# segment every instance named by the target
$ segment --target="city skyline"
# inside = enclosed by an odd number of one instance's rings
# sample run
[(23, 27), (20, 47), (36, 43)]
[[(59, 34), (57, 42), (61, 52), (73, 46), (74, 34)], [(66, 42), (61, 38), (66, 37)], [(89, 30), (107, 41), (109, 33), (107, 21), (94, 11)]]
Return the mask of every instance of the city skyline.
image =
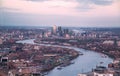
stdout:
[(0, 9), (0, 26), (3, 25), (13, 25), (17, 26), (21, 25), (32, 26), (51, 26), (55, 24), (55, 25), (62, 26), (75, 26), (76, 24), (76, 27), (119, 27), (120, 23), (119, 21), (120, 19), (120, 9), (119, 11), (120, 5), (120, 1), (118, 0), (1, 0)]
[[(75, 27), (73, 28), (62, 28), (64, 27), (54, 25), (53, 27), (48, 29), (48, 26), (44, 29), (32, 28), (31, 29), (28, 27), (19, 29), (19, 27), (14, 26), (8, 27), (4, 26), (0, 28), (0, 76), (29, 76), (90, 76), (88, 75), (95, 76), (99, 76), (103, 75), (108, 76), (120, 76), (120, 28), (98, 28), (94, 29), (88, 28), (75, 29)], [(11, 29), (9, 28), (14, 27)]]

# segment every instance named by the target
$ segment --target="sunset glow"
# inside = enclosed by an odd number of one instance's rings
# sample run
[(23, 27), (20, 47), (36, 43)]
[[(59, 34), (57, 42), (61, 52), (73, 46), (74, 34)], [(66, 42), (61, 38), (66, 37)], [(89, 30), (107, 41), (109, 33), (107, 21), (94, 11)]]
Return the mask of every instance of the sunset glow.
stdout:
[[(104, 24), (109, 26), (113, 26), (113, 25), (117, 26), (120, 24), (118, 21), (120, 18), (120, 5), (120, 1), (118, 0), (94, 0), (96, 1), (88, 0), (2, 0), (1, 3), (1, 7), (0, 5), (2, 11), (0, 11), (0, 15), (4, 17), (5, 18), (1, 18), (0, 21), (1, 25), (16, 25), (14, 24), (21, 25), (31, 25), (30, 23), (27, 23), (27, 21), (31, 21), (31, 18), (34, 19), (33, 23), (32, 21), (32, 25), (46, 25), (50, 25), (55, 23), (59, 25), (76, 25), (80, 26), (84, 25), (95, 26), (99, 26), (97, 25), (103, 26)], [(110, 21), (113, 21), (112, 24), (108, 24), (106, 23)], [(24, 15), (27, 14), (27, 16), (24, 16), (22, 19), (21, 15)], [(19, 18), (19, 20), (16, 20), (16, 18)], [(7, 21), (7, 24), (6, 22), (4, 23), (3, 21)], [(51, 19), (50, 18), (54, 19), (51, 21), (50, 21)], [(11, 23), (14, 21), (16, 23)], [(7, 16), (7, 17), (5, 16), (6, 14)], [(92, 20), (90, 19), (91, 17), (92, 19)], [(11, 18), (13, 20), (10, 20)], [(28, 18), (29, 16), (30, 18)], [(8, 19), (9, 17), (10, 19)], [(96, 20), (97, 18), (97, 22)], [(104, 20), (105, 18), (105, 22)], [(39, 20), (41, 21), (38, 21)]]

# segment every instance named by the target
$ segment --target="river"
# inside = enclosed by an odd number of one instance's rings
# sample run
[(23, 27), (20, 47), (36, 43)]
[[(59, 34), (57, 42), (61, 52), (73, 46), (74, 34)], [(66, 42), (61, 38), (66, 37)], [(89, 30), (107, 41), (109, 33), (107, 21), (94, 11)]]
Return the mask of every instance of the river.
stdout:
[[(75, 63), (66, 67), (65, 67), (60, 70), (57, 69), (57, 67), (52, 70), (48, 73), (49, 74), (45, 76), (76, 76), (80, 73), (90, 72), (88, 71), (90, 71), (98, 65), (106, 66), (107, 68), (107, 65), (113, 61), (111, 58), (107, 57), (106, 58), (102, 57), (103, 55), (103, 54), (92, 51), (82, 49), (74, 47), (61, 46), (57, 45), (46, 45), (47, 46), (57, 46), (67, 48), (71, 48), (77, 50), (75, 51), (79, 51), (83, 53), (85, 55), (81, 55), (72, 61), (76, 62)], [(17, 43), (22, 43), (35, 44), (33, 40), (35, 39), (30, 39), (28, 40), (17, 41)], [(41, 45), (45, 45), (46, 44), (39, 44)], [(103, 62), (101, 65), (100, 62)]]

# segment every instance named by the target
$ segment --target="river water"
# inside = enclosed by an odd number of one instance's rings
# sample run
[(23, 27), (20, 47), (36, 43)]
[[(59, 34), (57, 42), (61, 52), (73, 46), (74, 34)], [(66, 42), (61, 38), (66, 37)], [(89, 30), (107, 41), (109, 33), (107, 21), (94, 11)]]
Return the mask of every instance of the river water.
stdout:
[[(63, 68), (60, 70), (57, 69), (57, 67), (52, 70), (48, 73), (49, 74), (45, 76), (76, 76), (80, 73), (85, 73), (90, 71), (98, 65), (106, 66), (107, 68), (107, 65), (113, 61), (111, 58), (107, 57), (105, 57), (107, 58), (103, 57), (103, 54), (92, 51), (82, 49), (74, 47), (61, 46), (57, 45), (45, 45), (48, 46), (57, 46), (62, 47), (76, 49), (74, 50), (79, 51), (83, 53), (85, 55), (81, 55), (72, 61), (76, 62), (75, 63)], [(35, 44), (33, 40), (35, 39), (29, 39), (31, 40), (27, 40), (17, 41), (17, 43), (22, 43)], [(103, 62), (101, 65), (100, 62)], [(46, 44), (42, 44), (40, 45), (44, 45)]]

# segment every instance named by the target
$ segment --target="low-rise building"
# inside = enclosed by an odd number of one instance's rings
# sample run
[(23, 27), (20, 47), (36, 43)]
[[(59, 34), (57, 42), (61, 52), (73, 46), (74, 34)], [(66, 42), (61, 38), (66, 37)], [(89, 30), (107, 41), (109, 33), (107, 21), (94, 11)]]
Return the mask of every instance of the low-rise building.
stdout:
[(103, 42), (103, 44), (108, 45), (113, 45), (114, 43), (114, 41), (112, 40), (107, 40)]
[(0, 44), (3, 44), (3, 41), (0, 37)]
[(117, 44), (120, 48), (120, 41), (117, 41)]
[(114, 76), (113, 72), (107, 71), (109, 70), (105, 67), (101, 66), (97, 66), (94, 70), (93, 68), (93, 71), (88, 73), (80, 74), (77, 75), (79, 76)]

